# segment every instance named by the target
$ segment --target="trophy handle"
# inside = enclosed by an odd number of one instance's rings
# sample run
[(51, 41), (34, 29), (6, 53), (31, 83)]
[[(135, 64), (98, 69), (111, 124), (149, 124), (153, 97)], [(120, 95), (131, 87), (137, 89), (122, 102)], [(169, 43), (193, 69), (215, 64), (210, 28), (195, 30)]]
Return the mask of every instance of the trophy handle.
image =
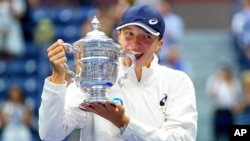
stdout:
[(120, 79), (119, 77), (118, 83), (120, 87), (122, 87), (124, 83), (124, 80), (127, 79), (127, 76), (129, 72), (133, 69), (134, 69), (135, 65), (136, 65), (136, 61), (135, 57), (133, 53), (129, 51), (125, 51), (121, 50), (120, 54), (121, 52), (120, 56), (123, 57), (126, 55), (132, 60), (132, 64), (131, 65), (125, 72), (124, 77), (123, 75)]
[[(75, 53), (79, 52), (79, 48), (76, 46), (74, 46), (68, 43), (65, 43), (66, 47), (66, 52), (71, 53)], [(69, 65), (68, 67), (67, 63), (64, 63), (64, 66), (66, 70), (68, 73), (68, 75), (69, 73), (71, 77), (71, 81), (75, 81), (78, 77), (75, 73), (74, 71), (70, 70)]]

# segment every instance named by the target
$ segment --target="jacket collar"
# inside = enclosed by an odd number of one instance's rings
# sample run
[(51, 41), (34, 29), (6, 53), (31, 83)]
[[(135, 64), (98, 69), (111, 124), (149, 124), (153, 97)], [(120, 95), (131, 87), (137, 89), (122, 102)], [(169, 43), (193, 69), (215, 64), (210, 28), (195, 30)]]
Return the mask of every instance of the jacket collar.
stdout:
[[(142, 74), (141, 79), (142, 80), (138, 81), (136, 76), (134, 68), (133, 70), (131, 70), (128, 74), (128, 78), (123, 82), (126, 83), (130, 83), (141, 84), (145, 85), (149, 84), (154, 77), (155, 73), (154, 73), (156, 69), (159, 64), (158, 63), (158, 58), (154, 53), (154, 57), (153, 60), (152, 60), (149, 68), (145, 67), (146, 66), (142, 67)], [(122, 67), (118, 68), (122, 70), (118, 72), (120, 72), (118, 76), (119, 77), (118, 79), (123, 76), (124, 76), (125, 72), (125, 71), (129, 68), (123, 65), (119, 65)]]

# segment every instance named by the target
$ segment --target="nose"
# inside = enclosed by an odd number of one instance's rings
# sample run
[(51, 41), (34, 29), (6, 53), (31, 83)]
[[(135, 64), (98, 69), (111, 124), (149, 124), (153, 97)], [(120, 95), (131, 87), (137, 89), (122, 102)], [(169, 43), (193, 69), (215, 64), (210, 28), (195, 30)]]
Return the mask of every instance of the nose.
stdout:
[(133, 41), (131, 43), (131, 48), (134, 49), (139, 48), (141, 45), (141, 40), (139, 36), (135, 36), (133, 39)]
[(141, 41), (140, 36), (136, 36), (135, 38), (135, 42), (138, 46), (139, 45)]

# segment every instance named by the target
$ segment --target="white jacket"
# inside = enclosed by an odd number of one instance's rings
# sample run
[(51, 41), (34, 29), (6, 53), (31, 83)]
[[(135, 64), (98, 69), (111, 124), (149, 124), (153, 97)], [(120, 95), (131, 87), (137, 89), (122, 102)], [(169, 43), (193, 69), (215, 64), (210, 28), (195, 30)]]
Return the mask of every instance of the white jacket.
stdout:
[[(120, 135), (120, 130), (110, 122), (100, 116), (80, 110), (79, 105), (87, 96), (77, 88), (75, 83), (70, 84), (67, 89), (67, 84), (55, 84), (46, 79), (42, 95), (42, 102), (39, 111), (39, 133), (42, 140), (51, 141), (58, 141), (62, 140), (76, 128), (81, 128), (81, 141), (195, 141), (197, 132), (197, 114), (195, 93), (193, 84), (187, 75), (180, 71), (174, 70), (158, 65), (158, 59), (154, 57), (155, 58), (151, 64), (150, 68), (143, 67), (141, 81), (138, 82), (134, 71), (130, 72), (123, 86), (114, 85), (106, 95), (109, 99), (118, 98), (122, 100), (126, 115), (130, 118), (130, 122), (124, 132)], [(168, 97), (164, 106), (160, 106), (160, 102), (166, 93)], [(124, 73), (124, 68), (122, 65), (119, 69), (119, 76)]]

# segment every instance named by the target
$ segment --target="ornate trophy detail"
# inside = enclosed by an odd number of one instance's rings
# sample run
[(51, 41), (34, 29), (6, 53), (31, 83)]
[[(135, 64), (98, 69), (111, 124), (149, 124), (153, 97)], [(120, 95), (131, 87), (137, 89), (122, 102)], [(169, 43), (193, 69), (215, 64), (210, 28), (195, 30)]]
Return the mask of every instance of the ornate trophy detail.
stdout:
[(123, 80), (127, 78), (128, 72), (135, 67), (135, 63), (136, 63), (134, 54), (128, 51), (121, 50), (121, 46), (108, 37), (102, 32), (97, 29), (101, 26), (98, 20), (95, 16), (91, 23), (92, 31), (86, 34), (86, 36), (75, 42), (73, 44), (65, 43), (67, 47), (67, 51), (74, 54), (74, 63), (75, 71), (70, 70), (67, 64), (64, 64), (68, 72), (72, 77), (72, 80), (76, 82), (77, 86), (81, 89), (81, 91), (89, 94), (89, 97), (85, 100), (83, 102), (80, 106), (81, 109), (83, 109), (81, 106), (87, 103), (98, 102), (113, 102), (105, 97), (105, 92), (116, 83), (117, 79), (119, 62), (119, 57), (123, 57), (126, 55), (132, 59), (132, 65), (128, 68), (123, 77), (118, 79), (118, 84), (122, 87)]

